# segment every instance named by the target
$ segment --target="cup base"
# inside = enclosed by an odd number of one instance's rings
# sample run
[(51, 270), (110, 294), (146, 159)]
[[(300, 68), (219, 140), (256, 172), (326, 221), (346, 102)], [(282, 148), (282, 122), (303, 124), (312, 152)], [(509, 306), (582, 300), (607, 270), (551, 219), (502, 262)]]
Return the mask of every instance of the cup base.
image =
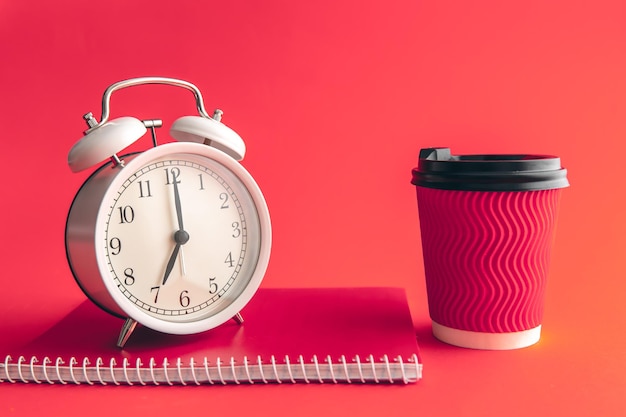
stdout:
[(509, 350), (527, 347), (532, 345), (538, 342), (540, 338), (541, 325), (531, 329), (517, 332), (503, 333), (496, 333), (478, 332), (456, 329), (442, 325), (433, 321), (432, 326), (433, 335), (439, 340), (452, 345), (467, 348), (487, 350)]

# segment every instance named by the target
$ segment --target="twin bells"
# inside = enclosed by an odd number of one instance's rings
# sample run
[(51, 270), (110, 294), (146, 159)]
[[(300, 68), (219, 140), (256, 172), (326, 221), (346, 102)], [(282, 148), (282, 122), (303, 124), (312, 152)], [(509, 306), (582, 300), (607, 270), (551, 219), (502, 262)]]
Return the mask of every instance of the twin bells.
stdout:
[(111, 85), (105, 90), (102, 101), (102, 115), (99, 123), (90, 112), (84, 116), (89, 127), (84, 136), (71, 149), (68, 156), (68, 163), (72, 172), (80, 172), (111, 158), (117, 161), (117, 153), (126, 148), (143, 136), (147, 131), (147, 127), (155, 128), (161, 125), (161, 121), (142, 121), (133, 117), (121, 117), (109, 121), (110, 97), (114, 91), (133, 86), (148, 84), (162, 84), (185, 88), (194, 94), (199, 116), (183, 116), (175, 121), (170, 130), (171, 136), (178, 141), (204, 143), (222, 151), (237, 161), (242, 160), (245, 154), (245, 144), (241, 137), (233, 130), (221, 123), (222, 110), (216, 110), (210, 117), (205, 110), (201, 93), (196, 86), (188, 82), (178, 79), (159, 77), (141, 77), (121, 81)]

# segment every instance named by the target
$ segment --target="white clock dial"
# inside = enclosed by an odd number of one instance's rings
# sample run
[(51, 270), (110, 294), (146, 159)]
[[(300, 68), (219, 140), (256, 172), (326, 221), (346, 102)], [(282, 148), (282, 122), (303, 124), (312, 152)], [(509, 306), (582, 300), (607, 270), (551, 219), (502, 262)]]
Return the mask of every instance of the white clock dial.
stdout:
[(110, 271), (110, 278), (123, 296), (149, 315), (173, 322), (188, 322), (212, 314), (224, 307), (224, 299), (235, 298), (247, 284), (257, 263), (260, 247), (260, 223), (251, 196), (241, 181), (222, 165), (210, 159), (188, 154), (170, 154), (150, 162), (128, 177), (118, 189), (104, 224), (104, 252)]

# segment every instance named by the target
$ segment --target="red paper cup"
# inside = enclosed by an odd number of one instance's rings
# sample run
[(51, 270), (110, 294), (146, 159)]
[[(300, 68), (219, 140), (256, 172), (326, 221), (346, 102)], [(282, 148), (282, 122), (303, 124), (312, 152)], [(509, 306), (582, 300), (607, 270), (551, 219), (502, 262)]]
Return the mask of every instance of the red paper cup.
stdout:
[(540, 337), (547, 277), (561, 189), (569, 185), (558, 157), (538, 155), (476, 155), (454, 156), (447, 147), (421, 150), (418, 167), (413, 170), (413, 183), (416, 187), (429, 308), (434, 336), (447, 343), (468, 348), (501, 350), (526, 347), (536, 343)]

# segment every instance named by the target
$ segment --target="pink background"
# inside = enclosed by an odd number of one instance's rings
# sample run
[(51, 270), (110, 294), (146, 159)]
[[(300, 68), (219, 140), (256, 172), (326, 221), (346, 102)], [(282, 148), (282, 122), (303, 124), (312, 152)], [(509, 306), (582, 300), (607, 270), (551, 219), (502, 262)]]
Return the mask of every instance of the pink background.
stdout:
[[(410, 414), (439, 415), (621, 415), (626, 407), (626, 309), (623, 156), (626, 146), (626, 4), (621, 1), (334, 1), (108, 1), (97, 4), (70, 0), (23, 2), (0, 2), (0, 126), (3, 130), (1, 237), (0, 348), (26, 341), (32, 331), (48, 328), (84, 300), (66, 265), (63, 240), (65, 219), (71, 200), (88, 173), (72, 174), (66, 164), (67, 153), (85, 128), (81, 115), (91, 110), (99, 118), (101, 94), (109, 84), (131, 77), (153, 75), (182, 78), (200, 87), (208, 109), (219, 107), (225, 112), (223, 121), (242, 135), (249, 150), (243, 163), (263, 189), (272, 215), (275, 240), (264, 287), (395, 286), (406, 288), (425, 364), (424, 381), (408, 387), (312, 386), (227, 387), (215, 392), (202, 389), (111, 389), (0, 385), (0, 412), (5, 416), (47, 411), (107, 416), (124, 410), (149, 413), (194, 412), (350, 415)], [(414, 187), (409, 183), (420, 147), (448, 146), (456, 153), (534, 152), (560, 155), (572, 185), (563, 195), (550, 277), (542, 341), (532, 348), (511, 352), (476, 352), (442, 345), (430, 336)], [(113, 96), (112, 117), (162, 118), (167, 127), (177, 117), (196, 112), (189, 92), (159, 86), (131, 88)]]

